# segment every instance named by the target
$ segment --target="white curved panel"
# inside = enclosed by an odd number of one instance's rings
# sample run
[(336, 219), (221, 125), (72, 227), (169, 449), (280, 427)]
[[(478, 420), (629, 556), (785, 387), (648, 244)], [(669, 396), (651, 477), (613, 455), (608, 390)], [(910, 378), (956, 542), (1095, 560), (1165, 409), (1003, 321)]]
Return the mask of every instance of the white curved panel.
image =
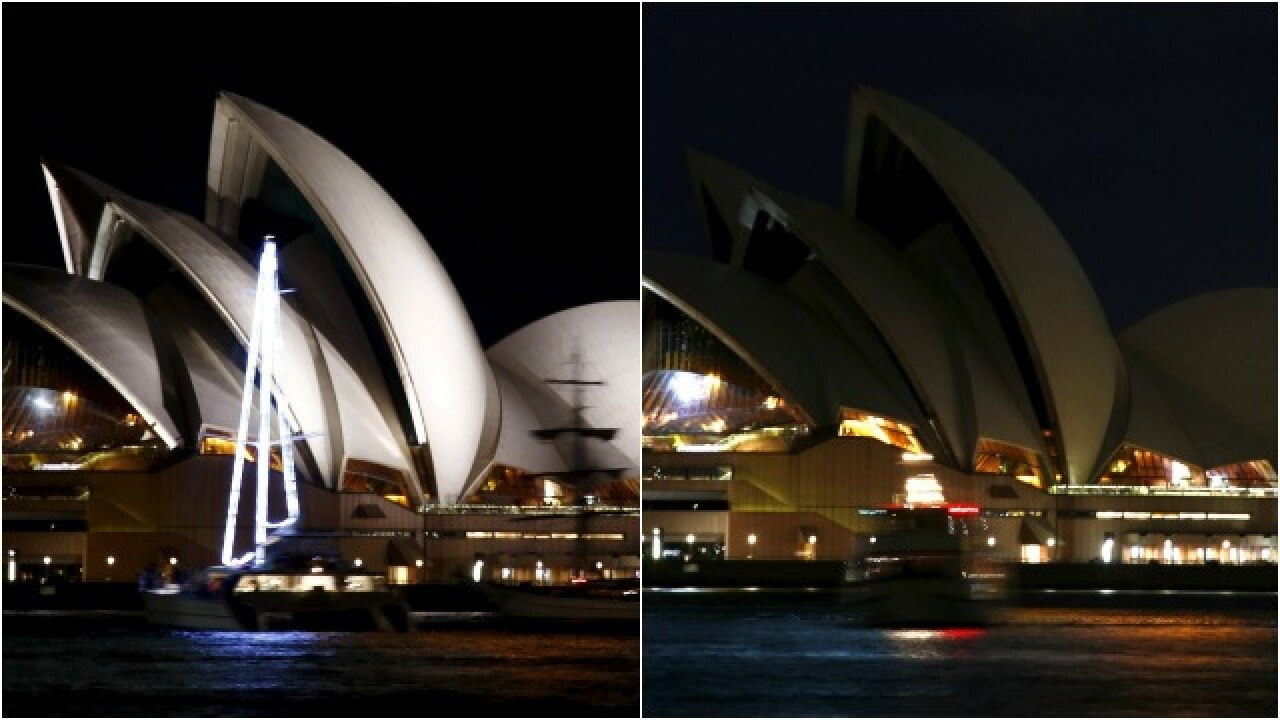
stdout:
[[(252, 324), (257, 271), (209, 228), (189, 217), (134, 199), (89, 176), (76, 172), (78, 178), (102, 197), (107, 205), (104, 217), (117, 217), (125, 221), (171, 261), (202, 295), (243, 346), (247, 347), (249, 329)], [(305, 433), (315, 433), (306, 439), (321, 475), (331, 487), (338, 469), (331, 446), (325, 404), (308, 340), (306, 323), (286, 305), (282, 313), (283, 353), (279, 381), (287, 398), (295, 426)], [(106, 253), (100, 272), (105, 274), (110, 258)]]
[(81, 261), (87, 242), (85, 233), (78, 219), (68, 206), (56, 179), (48, 167), (43, 162), (41, 166), (55, 219), (66, 269), (69, 274), (79, 274)]
[[(589, 386), (585, 393), (584, 421), (592, 427), (619, 428), (611, 444), (637, 473), (640, 465), (642, 411), (640, 303), (636, 300), (595, 303), (568, 309), (538, 320), (513, 333), (489, 349), (487, 355), (492, 363), (534, 382), (547, 379), (574, 379), (570, 359), (575, 351), (580, 352), (582, 360), (581, 379), (605, 382), (604, 386)], [(535, 428), (506, 428), (507, 397), (504, 393), (502, 439)], [(572, 401), (571, 386), (557, 385), (551, 387), (568, 408)]]
[(438, 491), (442, 498), (458, 497), (473, 467), (482, 463), (482, 442), (499, 421), (497, 405), (487, 400), (497, 390), (466, 311), (448, 276), (422, 235), (398, 206), (358, 165), (322, 138), (283, 115), (238, 96), (223, 93), (218, 100), (210, 152), (208, 220), (217, 226), (227, 212), (235, 213), (252, 188), (243, 188), (234, 169), (253, 165), (231, 141), (242, 129), (283, 169), (330, 231), (364, 290), (395, 361), (418, 443), (428, 442)]
[(502, 424), (497, 446), (491, 462), (516, 467), (533, 472), (560, 472), (569, 469), (553, 444), (539, 440), (531, 434), (534, 429), (550, 426), (557, 419), (548, 415), (546, 390), (540, 391), (530, 387), (525, 381), (499, 363), (494, 363), (493, 368), (495, 379), (502, 397)]
[[(324, 336), (317, 334), (317, 342), (323, 354), (335, 395), (339, 399), (342, 445), (345, 460), (351, 458), (369, 461), (401, 470), (409, 478), (415, 477), (411, 466), (396, 440), (389, 431), (378, 408), (363, 388), (363, 383), (358, 375)], [(414, 488), (420, 495), (421, 488)]]
[(45, 268), (6, 265), (3, 272), (3, 301), (47, 330), (80, 356), (127, 400), (167, 446), (173, 448), (184, 442), (177, 424), (164, 407), (163, 385), (154, 342), (141, 303), (129, 292), (113, 286)]
[[(198, 300), (178, 291), (167, 283), (149, 297), (147, 308), (163, 323), (174, 340), (190, 378), (197, 405), (200, 425), (210, 425), (231, 431), (237, 427), (242, 393), (243, 372), (228, 355), (225, 338), (219, 338), (219, 328), (209, 326), (214, 323), (222, 323)], [(251, 401), (256, 410), (256, 397)]]
[(855, 96), (846, 173), (845, 211), (856, 218), (857, 176), (868, 117), (878, 117), (910, 150), (932, 176), (967, 223), (1010, 301), (1038, 372), (1065, 456), (1067, 480), (1073, 483), (1087, 483), (1094, 467), (1106, 459), (1105, 435), (1123, 379), (1124, 368), (1105, 316), (1079, 263), (1048, 216), (1016, 179), (974, 142), (930, 114), (906, 102), (877, 91), (859, 88)]

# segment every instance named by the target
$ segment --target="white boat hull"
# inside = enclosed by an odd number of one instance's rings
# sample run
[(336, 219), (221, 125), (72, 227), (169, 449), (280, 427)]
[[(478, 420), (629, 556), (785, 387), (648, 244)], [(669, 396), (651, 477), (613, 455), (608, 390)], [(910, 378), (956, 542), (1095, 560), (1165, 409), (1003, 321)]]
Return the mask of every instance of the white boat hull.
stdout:
[(226, 604), (217, 600), (195, 597), (179, 592), (151, 591), (142, 591), (145, 618), (150, 622), (165, 626), (195, 629), (236, 631), (246, 629)]
[(285, 592), (236, 593), (236, 607), (221, 597), (200, 596), (185, 592), (157, 591), (143, 591), (144, 615), (150, 622), (171, 627), (211, 630), (265, 630), (303, 628), (322, 630), (372, 629), (383, 631), (408, 630), (408, 609), (398, 597), (388, 592), (316, 594)]
[(639, 620), (640, 604), (638, 597), (579, 597), (558, 595), (548, 592), (528, 591), (489, 585), (480, 585), (486, 596), (498, 609), (499, 614), (506, 618), (536, 620), (608, 620), (612, 621)]

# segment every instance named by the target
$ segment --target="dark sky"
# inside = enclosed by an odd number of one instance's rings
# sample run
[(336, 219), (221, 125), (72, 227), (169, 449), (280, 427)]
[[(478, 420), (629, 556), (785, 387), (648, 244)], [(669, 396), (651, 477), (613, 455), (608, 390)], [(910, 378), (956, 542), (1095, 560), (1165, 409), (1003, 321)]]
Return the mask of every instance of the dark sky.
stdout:
[(586, 302), (638, 297), (639, 256), (637, 139), (639, 134), (639, 11), (633, 6), (554, 8), (289, 5), (36, 7), (8, 4), (3, 7), (3, 260), (62, 266), (60, 246), (38, 160), (42, 156), (80, 169), (136, 197), (203, 218), (204, 184), (216, 92), (226, 89), (270, 106), (312, 129), (350, 156), (388, 191), (420, 228), (452, 277), (486, 346), (542, 315)]
[(643, 241), (646, 248), (710, 255), (682, 155), (685, 147), (701, 148), (788, 191), (838, 204), (851, 93), (856, 84), (871, 86), (915, 103), (974, 139), (1014, 174), (1043, 206), (1076, 252), (1114, 327), (1120, 329), (1173, 301), (1210, 290), (1246, 286), (1277, 286), (1277, 26), (1275, 5), (1062, 6), (1017, 4), (1001, 6), (790, 6), (645, 6), (643, 52)]

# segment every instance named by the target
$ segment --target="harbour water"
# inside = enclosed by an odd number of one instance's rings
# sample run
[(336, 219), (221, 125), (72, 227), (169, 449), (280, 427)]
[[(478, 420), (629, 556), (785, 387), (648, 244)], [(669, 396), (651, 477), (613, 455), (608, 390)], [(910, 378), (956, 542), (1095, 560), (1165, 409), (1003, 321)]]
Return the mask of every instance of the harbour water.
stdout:
[(1277, 595), (1204, 594), (1128, 595), (1085, 593), (1038, 597), (996, 613), (999, 624), (979, 629), (902, 630), (868, 628), (833, 593), (649, 592), (644, 597), (644, 713), (646, 717), (789, 716), (968, 716), (1222, 716), (1275, 717), (1277, 709)]
[(3, 712), (6, 717), (27, 716), (149, 717), (164, 716), (426, 717), (439, 716), (631, 716), (639, 714), (639, 636), (633, 631), (566, 627), (537, 630), (503, 627), (464, 615), (436, 617), (421, 630), (409, 633), (253, 633), (177, 631), (152, 628), (136, 615), (115, 613), (5, 614), (3, 630)]

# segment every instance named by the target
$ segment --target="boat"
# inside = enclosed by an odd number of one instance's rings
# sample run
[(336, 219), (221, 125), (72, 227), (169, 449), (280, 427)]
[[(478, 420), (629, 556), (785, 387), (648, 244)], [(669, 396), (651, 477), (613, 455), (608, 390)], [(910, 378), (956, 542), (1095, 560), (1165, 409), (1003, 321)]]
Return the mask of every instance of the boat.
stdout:
[(480, 590), (495, 607), (499, 615), (505, 618), (519, 620), (639, 621), (640, 595), (638, 579), (623, 581), (600, 580), (551, 586), (479, 584)]
[[(284, 408), (290, 407), (278, 381), (274, 359), (281, 354), (280, 300), (275, 243), (267, 236), (263, 245), (243, 389), (220, 564), (202, 569), (185, 583), (141, 588), (145, 617), (153, 623), (182, 628), (224, 630), (314, 629), (319, 630), (408, 630), (408, 605), (381, 575), (345, 565), (334, 549), (322, 547), (307, 553), (300, 552), (298, 542), (305, 539), (296, 531), (301, 514), (293, 457), (293, 443), (301, 437)], [(255, 446), (257, 488), (253, 517), (253, 548), (237, 555), (241, 489), (250, 446)], [(277, 451), (287, 512), (281, 520), (268, 521), (268, 487)], [(248, 436), (255, 393), (259, 410), (256, 440)], [(277, 440), (271, 440), (273, 424)]]
[(337, 559), (313, 558), (280, 558), (261, 566), (213, 566), (196, 573), (184, 583), (146, 589), (141, 592), (146, 620), (159, 625), (192, 629), (241, 631), (278, 630), (363, 630), (404, 631), (409, 628), (409, 607), (397, 591), (389, 586), (381, 575), (344, 567)]
[(873, 538), (865, 551), (856, 556), (853, 566), (853, 583), (846, 587), (844, 595), (856, 608), (865, 624), (882, 627), (931, 627), (980, 626), (989, 624), (989, 609), (974, 595), (973, 584), (969, 577), (972, 559), (966, 549), (965, 537), (958, 533), (945, 508), (898, 511), (895, 519), (900, 528)]

